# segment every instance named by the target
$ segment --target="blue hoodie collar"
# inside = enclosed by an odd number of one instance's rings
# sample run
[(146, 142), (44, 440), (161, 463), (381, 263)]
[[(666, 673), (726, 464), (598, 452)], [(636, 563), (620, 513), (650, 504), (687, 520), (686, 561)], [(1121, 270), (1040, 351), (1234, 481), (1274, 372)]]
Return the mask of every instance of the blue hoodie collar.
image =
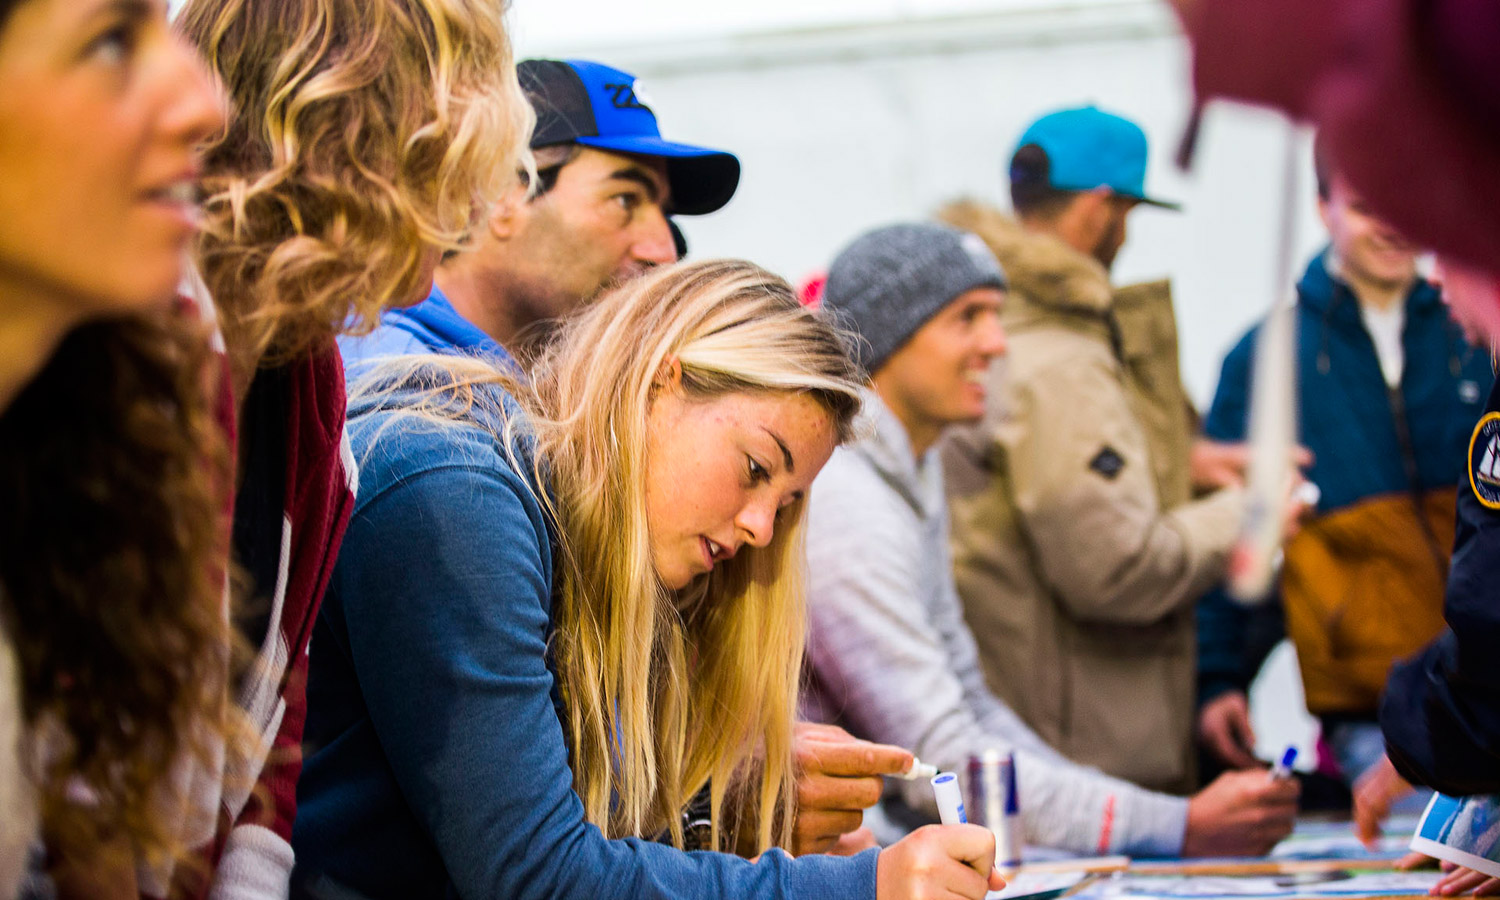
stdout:
[(424, 343), (432, 343), (434, 350), (455, 350), (491, 358), (497, 362), (518, 367), (514, 359), (505, 348), (483, 331), (458, 313), (444, 293), (435, 284), (428, 297), (414, 306), (390, 310), (385, 313), (386, 321), (392, 324), (406, 322), (416, 327), (415, 333), (426, 332), (432, 340), (424, 339)]
[[(1329, 273), (1328, 263), (1332, 250), (1328, 245), (1310, 261), (1298, 286), (1299, 302), (1321, 315), (1346, 324), (1361, 323), (1358, 302), (1348, 285)], [(1414, 283), (1405, 300), (1405, 307), (1408, 315), (1418, 310), (1423, 310), (1441, 302), (1440, 294), (1432, 284), (1419, 277)]]

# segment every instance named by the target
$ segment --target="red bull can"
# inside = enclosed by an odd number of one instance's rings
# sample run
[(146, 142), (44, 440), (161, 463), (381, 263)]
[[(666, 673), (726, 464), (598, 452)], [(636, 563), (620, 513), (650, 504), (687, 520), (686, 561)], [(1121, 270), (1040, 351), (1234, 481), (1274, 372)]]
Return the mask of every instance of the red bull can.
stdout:
[(995, 866), (1005, 868), (1014, 868), (1021, 864), (1022, 843), (1014, 754), (991, 747), (979, 754), (970, 756), (968, 763), (968, 800), (967, 807), (971, 820), (990, 829), (995, 836), (996, 844)]

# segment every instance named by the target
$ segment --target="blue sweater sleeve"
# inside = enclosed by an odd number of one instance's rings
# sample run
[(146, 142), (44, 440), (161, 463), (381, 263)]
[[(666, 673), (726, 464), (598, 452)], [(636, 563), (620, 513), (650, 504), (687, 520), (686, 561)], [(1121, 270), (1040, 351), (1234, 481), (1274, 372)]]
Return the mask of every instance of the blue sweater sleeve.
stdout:
[(404, 478), (365, 505), (349, 530), (340, 564), (351, 567), (342, 586), (349, 651), (374, 730), (405, 801), (438, 852), (458, 895), (468, 898), (563, 898), (874, 897), (875, 855), (792, 859), (777, 850), (755, 864), (728, 854), (684, 852), (642, 839), (609, 840), (584, 820), (583, 808), (572, 788), (567, 746), (552, 697), (555, 682), (546, 662), (550, 601), (550, 546), (539, 506), (514, 471), (478, 465), (437, 468)]

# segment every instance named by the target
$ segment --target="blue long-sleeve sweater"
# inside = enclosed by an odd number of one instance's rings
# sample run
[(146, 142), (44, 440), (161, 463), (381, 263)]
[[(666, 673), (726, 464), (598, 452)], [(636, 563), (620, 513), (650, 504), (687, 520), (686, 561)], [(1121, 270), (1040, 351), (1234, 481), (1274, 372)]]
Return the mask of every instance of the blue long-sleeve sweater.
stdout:
[[(498, 433), (498, 416), (442, 429), (359, 405), (350, 409), (349, 428), (363, 479), (355, 510), (312, 641), (306, 751), (294, 840), (300, 878), (325, 877), (370, 897), (561, 898), (874, 898), (876, 855), (796, 858), (771, 850), (755, 864), (727, 854), (690, 852), (639, 839), (609, 840), (590, 824), (573, 789), (555, 679), (547, 658), (554, 570), (551, 534), (532, 485), (512, 467)], [(486, 406), (515, 408), (497, 389)]]

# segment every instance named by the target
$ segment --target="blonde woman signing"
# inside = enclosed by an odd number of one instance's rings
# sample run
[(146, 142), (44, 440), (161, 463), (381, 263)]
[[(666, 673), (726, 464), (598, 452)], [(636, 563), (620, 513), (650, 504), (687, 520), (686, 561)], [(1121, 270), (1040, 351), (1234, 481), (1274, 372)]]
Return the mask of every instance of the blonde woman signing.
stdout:
[(355, 471), (344, 432), (345, 392), (335, 334), (370, 326), (381, 309), (422, 299), (442, 252), (460, 247), (475, 215), (512, 187), (532, 115), (519, 90), (499, 0), (187, 0), (177, 22), (225, 85), (234, 115), (204, 154), (205, 231), (195, 250), (203, 299), (216, 307), (232, 374), (237, 435), (234, 549), (250, 601), (237, 623), (257, 655), (237, 683), (237, 699), (259, 733), (245, 754), (229, 753), (226, 771), (201, 796), (222, 822), (205, 858), (215, 896), (284, 896), (293, 859), (290, 843), (305, 707), (308, 638), (354, 501)]
[[(784, 282), (747, 263), (715, 261), (660, 270), (611, 292), (569, 324), (523, 386), (474, 359), (414, 356), (384, 364), (356, 384), (349, 422), (363, 477), (359, 500), (318, 626), (309, 693), (308, 755), (295, 840), (303, 889), (379, 897), (450, 896), (493, 898), (983, 896), (990, 883), (993, 838), (972, 826), (927, 829), (890, 848), (849, 857), (785, 855), (793, 815), (793, 722), (804, 635), (802, 526), (805, 492), (858, 411), (858, 378), (839, 334), (801, 308)], [(683, 853), (684, 844), (730, 847), (742, 830), (761, 851), (756, 863), (722, 853)], [(710, 787), (702, 824), (683, 820), (689, 800)]]

